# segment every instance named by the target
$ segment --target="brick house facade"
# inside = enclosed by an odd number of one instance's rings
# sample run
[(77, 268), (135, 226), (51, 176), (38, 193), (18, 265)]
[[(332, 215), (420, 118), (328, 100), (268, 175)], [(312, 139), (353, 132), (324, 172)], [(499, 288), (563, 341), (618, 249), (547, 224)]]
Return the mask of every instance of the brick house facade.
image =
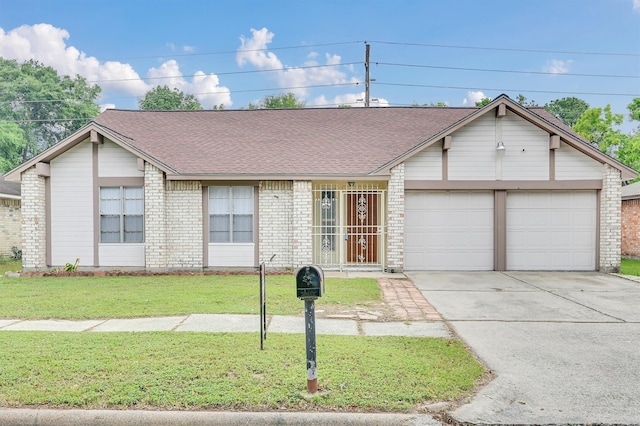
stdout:
[(621, 218), (621, 252), (622, 256), (631, 257), (640, 257), (640, 183), (636, 183), (622, 187)]
[(8, 257), (13, 255), (13, 248), (22, 249), (22, 240), (21, 236), (22, 230), (21, 205), (20, 192), (20, 185), (13, 182), (7, 182), (0, 174), (0, 257)]
[(156, 112), (108, 110), (77, 133), (7, 175), (23, 184), (24, 269), (42, 269), (80, 258), (81, 268), (140, 268), (150, 270), (256, 268), (262, 261), (277, 269), (293, 269), (312, 262), (328, 269), (389, 270), (441, 269), (619, 270), (622, 242), (620, 204), (622, 181), (634, 178), (637, 173), (588, 145), (543, 109), (526, 109), (503, 95), (483, 108), (417, 108)]

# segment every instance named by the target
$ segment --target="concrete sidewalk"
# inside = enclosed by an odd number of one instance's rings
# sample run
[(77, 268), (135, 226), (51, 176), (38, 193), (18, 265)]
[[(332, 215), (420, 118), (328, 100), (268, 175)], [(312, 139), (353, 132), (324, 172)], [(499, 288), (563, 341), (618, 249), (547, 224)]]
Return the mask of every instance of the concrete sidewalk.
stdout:
[[(0, 331), (47, 331), (70, 332), (155, 332), (159, 331), (220, 332), (260, 332), (260, 315), (213, 314), (192, 314), (181, 316), (141, 318), (125, 319), (87, 320), (75, 321), (54, 319), (42, 320), (22, 320), (16, 319), (0, 320)], [(401, 336), (449, 338), (453, 336), (443, 321), (372, 322), (348, 319), (316, 319), (316, 334), (379, 336)], [(283, 316), (273, 315), (267, 317), (267, 333), (305, 333), (304, 318), (299, 316)]]

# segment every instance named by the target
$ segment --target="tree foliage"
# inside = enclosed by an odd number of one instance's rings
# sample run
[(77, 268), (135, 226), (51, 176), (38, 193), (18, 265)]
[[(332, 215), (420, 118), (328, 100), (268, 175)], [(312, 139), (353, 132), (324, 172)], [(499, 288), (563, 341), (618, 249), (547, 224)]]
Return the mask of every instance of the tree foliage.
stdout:
[(614, 129), (614, 125), (618, 126), (623, 123), (624, 117), (622, 114), (614, 114), (611, 110), (611, 106), (609, 104), (604, 108), (591, 108), (585, 111), (578, 119), (572, 129), (589, 142), (597, 146), (603, 152), (612, 155), (615, 149), (620, 146), (624, 135), (618, 130)]
[(480, 108), (485, 106), (491, 102), (492, 100), (491, 98), (485, 97), (479, 101), (475, 102), (475, 106)]
[(84, 125), (99, 113), (99, 108), (95, 103), (102, 89), (98, 86), (89, 84), (86, 79), (78, 75), (74, 77), (60, 75), (52, 68), (32, 60), (21, 63), (16, 61), (0, 58), (0, 120), (3, 124), (1, 131), (4, 164), (10, 164), (12, 168), (32, 157), (70, 135)]
[(22, 159), (21, 155), (27, 144), (27, 140), (25, 139), (23, 130), (17, 124), (10, 122), (0, 122), (0, 173), (4, 173), (14, 168), (20, 163)]
[(249, 103), (248, 109), (279, 109), (304, 108), (307, 104), (303, 101), (301, 101), (291, 92), (275, 95), (266, 95), (257, 105)]
[[(626, 165), (637, 170), (640, 169), (640, 128), (636, 128), (636, 130), (629, 134), (622, 133), (617, 127), (623, 123), (624, 119), (624, 114), (614, 114), (611, 110), (610, 104), (603, 108), (591, 108), (585, 111), (573, 127), (573, 130), (588, 141), (598, 146), (601, 151), (613, 156)], [(640, 121), (640, 98), (635, 98), (627, 107), (629, 111), (629, 116), (632, 121)]]
[(176, 88), (172, 89), (165, 85), (166, 86), (157, 86), (145, 94), (144, 98), (139, 101), (139, 109), (144, 110), (154, 110), (158, 111), (177, 110), (201, 110), (203, 109), (197, 98), (191, 94), (187, 95)]
[(420, 104), (416, 102), (415, 101), (412, 105), (411, 103), (411, 107), (448, 107), (447, 103), (443, 101), (441, 101), (434, 103), (435, 102)]
[(544, 109), (559, 119), (565, 124), (571, 127), (575, 125), (577, 121), (583, 113), (589, 109), (589, 104), (584, 100), (574, 97), (565, 98), (554, 100), (544, 105)]

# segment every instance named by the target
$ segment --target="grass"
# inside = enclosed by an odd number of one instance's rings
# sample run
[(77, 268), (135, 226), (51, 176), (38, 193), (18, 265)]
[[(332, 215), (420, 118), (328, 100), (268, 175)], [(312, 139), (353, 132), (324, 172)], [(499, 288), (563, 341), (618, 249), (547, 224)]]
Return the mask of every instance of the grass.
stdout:
[(626, 259), (622, 258), (621, 261), (621, 274), (629, 275), (640, 276), (640, 260), (630, 259)]
[[(197, 333), (181, 332), (137, 333), (76, 333), (0, 331), (0, 407), (40, 406), (56, 408), (167, 409), (293, 410), (406, 411), (425, 403), (458, 398), (469, 393), (486, 371), (458, 340), (404, 337), (317, 336), (318, 384), (322, 391), (312, 397), (306, 396), (305, 338), (303, 334), (269, 334), (263, 351), (259, 351), (259, 335), (255, 333)], [(256, 275), (206, 276), (155, 276), (0, 278), (0, 318), (39, 319), (43, 318), (78, 319), (158, 316), (194, 313), (236, 313), (257, 314), (259, 310), (259, 281)], [(318, 309), (340, 306), (373, 306), (381, 302), (380, 290), (374, 279), (326, 278), (326, 296), (316, 300)], [(295, 278), (291, 275), (267, 276), (267, 314), (299, 314), (304, 304), (295, 297)], [(18, 265), (3, 263), (2, 268), (19, 269)]]
[(18, 271), (22, 269), (21, 261), (15, 260), (10, 258), (0, 257), (0, 278), (4, 277), (6, 272), (13, 272)]
[(306, 399), (305, 335), (269, 334), (264, 352), (259, 350), (258, 333), (213, 334), (209, 333), (86, 333), (0, 332), (0, 405), (94, 408), (227, 409), (255, 410), (274, 409), (300, 410), (304, 409), (366, 411), (404, 411), (426, 402), (455, 398), (469, 392), (485, 371), (459, 341), (430, 338), (388, 337), (318, 336), (318, 386), (325, 391)]
[[(51, 318), (77, 320), (84, 319), (166, 316), (203, 313), (259, 314), (259, 277), (255, 275), (203, 276), (152, 276), (78, 277), (0, 278), (0, 318), (41, 319)], [(374, 279), (326, 278), (326, 295), (317, 301), (317, 307), (335, 305), (370, 305), (381, 301), (380, 291)], [(275, 275), (266, 277), (267, 311), (269, 315), (296, 315), (304, 309), (304, 303), (295, 297), (295, 277), (291, 275)]]

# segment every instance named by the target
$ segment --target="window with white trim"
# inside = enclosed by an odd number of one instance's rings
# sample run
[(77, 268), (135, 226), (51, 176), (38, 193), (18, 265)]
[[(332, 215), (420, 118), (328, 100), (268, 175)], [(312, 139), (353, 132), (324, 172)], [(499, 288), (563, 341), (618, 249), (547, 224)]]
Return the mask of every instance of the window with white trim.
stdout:
[(251, 186), (211, 186), (209, 189), (209, 232), (210, 236), (209, 241), (212, 243), (253, 243), (254, 188)]
[(100, 243), (144, 243), (144, 192), (143, 187), (100, 187)]

